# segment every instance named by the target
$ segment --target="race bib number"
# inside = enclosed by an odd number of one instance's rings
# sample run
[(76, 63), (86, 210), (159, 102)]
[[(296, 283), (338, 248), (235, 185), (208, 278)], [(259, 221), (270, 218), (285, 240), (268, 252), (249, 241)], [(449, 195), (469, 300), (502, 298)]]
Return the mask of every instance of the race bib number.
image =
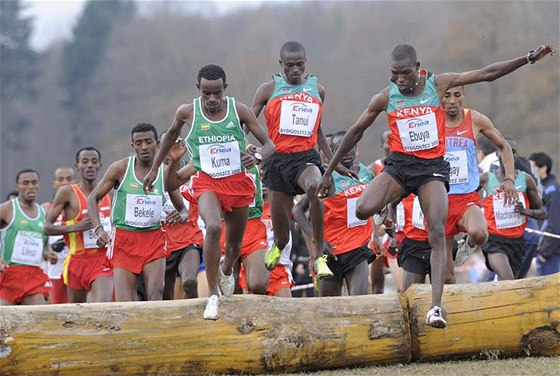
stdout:
[(313, 133), (319, 112), (319, 104), (315, 103), (308, 103), (286, 100), (282, 101), (279, 129), (280, 134), (303, 137), (310, 137)]
[(367, 220), (362, 220), (357, 218), (356, 215), (356, 207), (359, 197), (354, 197), (356, 198), (351, 198), (347, 199), (347, 227), (350, 228), (366, 225), (367, 224)]
[(199, 150), (201, 166), (201, 170), (209, 175), (213, 178), (224, 178), (241, 172), (241, 162), (239, 144), (237, 141), (231, 141), (218, 144), (206, 145), (200, 145)]
[(402, 202), (397, 205), (396, 210), (396, 231), (402, 231), (404, 228), (405, 222), (405, 218), (404, 207), (402, 203)]
[[(518, 227), (526, 222), (526, 217), (514, 211), (516, 205), (512, 204), (505, 206), (504, 203), (504, 199), (505, 195), (501, 192), (493, 194), (493, 204), (495, 223), (497, 229), (504, 229)], [(519, 201), (523, 203), (524, 207), (527, 207), (527, 204), (523, 195), (522, 192), (517, 192)]]
[(132, 227), (145, 228), (156, 226), (160, 224), (162, 207), (162, 196), (158, 195), (143, 195), (127, 194), (126, 201), (125, 224)]
[[(97, 244), (97, 236), (94, 230), (95, 229), (91, 229), (83, 232), (84, 248), (88, 249), (93, 248), (100, 248)], [(110, 218), (100, 217), (100, 223), (105, 231), (109, 234), (111, 233), (111, 227)]]
[(19, 231), (16, 236), (11, 261), (15, 263), (32, 266), (40, 266), (42, 257), (43, 243), (42, 234), (30, 231)]
[(424, 217), (424, 215), (421, 208), (418, 197), (415, 197), (413, 201), (412, 219), (412, 223), (414, 227), (419, 228), (417, 229), (425, 230)]
[(445, 156), (445, 160), (449, 162), (450, 166), (450, 184), (460, 184), (468, 182), (467, 157), (466, 151), (462, 150), (456, 151), (448, 151)]
[(421, 115), (417, 117), (399, 120), (397, 121), (397, 125), (402, 144), (405, 151), (416, 151), (430, 149), (438, 145), (439, 143), (437, 126), (435, 114), (430, 112), (429, 114)]

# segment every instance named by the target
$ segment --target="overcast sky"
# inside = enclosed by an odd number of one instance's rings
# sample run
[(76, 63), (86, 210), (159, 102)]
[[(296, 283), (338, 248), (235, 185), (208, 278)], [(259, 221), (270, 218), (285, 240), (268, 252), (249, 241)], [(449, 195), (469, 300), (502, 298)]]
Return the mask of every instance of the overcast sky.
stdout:
[[(69, 37), (76, 22), (86, 3), (86, 0), (23, 0), (23, 3), (26, 8), (24, 15), (34, 17), (34, 28), (31, 40), (31, 46), (38, 51), (44, 50), (50, 44), (55, 41)], [(241, 6), (258, 6), (264, 1), (286, 1), (284, 0), (196, 0), (197, 3), (211, 2), (216, 4), (220, 12), (227, 12)], [(148, 3), (163, 0), (135, 0), (142, 5), (150, 5)], [(176, 2), (184, 2), (193, 8), (195, 0), (173, 0)]]

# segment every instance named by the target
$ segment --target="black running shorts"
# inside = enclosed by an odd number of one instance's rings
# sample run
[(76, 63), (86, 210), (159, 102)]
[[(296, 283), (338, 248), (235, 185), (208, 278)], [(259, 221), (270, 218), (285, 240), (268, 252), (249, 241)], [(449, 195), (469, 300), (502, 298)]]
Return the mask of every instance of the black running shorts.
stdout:
[(314, 148), (303, 152), (287, 153), (280, 153), (276, 152), (264, 161), (264, 172), (263, 183), (269, 189), (285, 193), (292, 196), (306, 193), (297, 183), (300, 175), (308, 167), (314, 165), (318, 167), (322, 174), (324, 171), (319, 154)]
[(178, 271), (178, 268), (184, 254), (191, 250), (191, 249), (198, 250), (201, 261), (202, 259), (202, 246), (197, 244), (193, 244), (176, 251), (172, 252), (166, 259), (166, 273), (173, 270)]
[(482, 247), (483, 252), (488, 270), (493, 271), (488, 260), (488, 254), (495, 253), (502, 253), (508, 256), (509, 263), (514, 276), (517, 277), (522, 265), (523, 258), (525, 253), (525, 242), (523, 237), (515, 238), (504, 237), (499, 235), (489, 234), (488, 240)]
[(337, 261), (329, 257), (327, 264), (334, 275), (334, 279), (338, 280), (342, 280), (346, 274), (353, 269), (362, 262), (366, 260), (368, 264), (372, 262), (375, 258), (375, 254), (372, 250), (367, 247), (367, 244), (362, 246), (351, 251), (347, 252), (337, 255)]
[(419, 241), (411, 239), (405, 237), (401, 245), (398, 250), (398, 258), (397, 256), (398, 265), (408, 272), (420, 275), (430, 274), (431, 268), (430, 264), (431, 250), (431, 244), (427, 241)]

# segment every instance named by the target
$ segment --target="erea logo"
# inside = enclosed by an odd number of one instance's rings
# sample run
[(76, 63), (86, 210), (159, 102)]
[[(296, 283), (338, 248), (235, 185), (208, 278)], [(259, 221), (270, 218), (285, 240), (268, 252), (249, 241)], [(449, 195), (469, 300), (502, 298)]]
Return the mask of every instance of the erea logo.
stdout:
[(157, 203), (156, 201), (152, 199), (147, 196), (137, 196), (135, 202), (138, 205), (156, 205)]
[(427, 120), (423, 120), (419, 118), (410, 118), (412, 119), (408, 119), (405, 124), (409, 127), (407, 128), (416, 128), (424, 126), (429, 124), (430, 122)]
[(312, 108), (309, 108), (306, 104), (302, 103), (296, 103), (291, 106), (291, 110), (294, 112), (298, 112), (311, 113), (313, 112)]

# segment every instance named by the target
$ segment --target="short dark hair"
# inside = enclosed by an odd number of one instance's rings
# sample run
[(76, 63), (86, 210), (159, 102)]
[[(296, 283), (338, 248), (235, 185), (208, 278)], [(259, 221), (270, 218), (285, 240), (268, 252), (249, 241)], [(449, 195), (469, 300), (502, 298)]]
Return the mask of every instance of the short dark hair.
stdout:
[(19, 196), (19, 192), (17, 191), (11, 191), (11, 193), (10, 191), (6, 197), (6, 200), (10, 200), (10, 197), (15, 196), (13, 197), (17, 197)]
[(158, 141), (158, 133), (156, 128), (152, 124), (148, 123), (139, 123), (135, 125), (131, 131), (131, 138), (132, 140), (134, 134), (137, 133), (145, 132), (149, 132), (151, 131), (154, 135), (156, 142)]
[(331, 149), (334, 145), (334, 142), (333, 142), (335, 138), (342, 137), (342, 138), (346, 135), (347, 131), (343, 130), (335, 132), (331, 136), (330, 143)]
[(36, 170), (29, 168), (28, 168), (20, 170), (16, 175), (16, 180), (15, 178), (16, 185), (19, 181), (20, 174), (21, 175), (25, 173), (33, 173), (37, 174), (38, 179), (39, 178), (39, 174)]
[(546, 171), (547, 175), (549, 175), (552, 167), (552, 161), (551, 157), (547, 154), (543, 152), (537, 152), (539, 153), (534, 153), (530, 155), (528, 159), (534, 162), (537, 167), (541, 168), (541, 167), (546, 165), (547, 167)]
[(287, 53), (302, 52), (304, 52), (303, 53), (305, 57), (306, 53), (305, 49), (302, 44), (296, 41), (286, 41), (282, 46), (280, 50), (280, 58), (282, 59)]
[(407, 44), (400, 44), (395, 47), (391, 55), (392, 60), (395, 61), (409, 60), (415, 63), (417, 62), (417, 56), (415, 48)]
[(492, 141), (482, 134), (481, 133), (479, 137), (477, 140), (477, 147), (485, 156), (493, 153), (497, 151), (498, 149)]
[(202, 78), (209, 80), (213, 80), (222, 79), (225, 86), (226, 82), (226, 74), (224, 70), (220, 66), (212, 64), (207, 64), (209, 65), (204, 66), (199, 70), (197, 80), (199, 85)]
[(101, 155), (99, 151), (99, 150), (94, 147), (90, 146), (85, 146), (87, 147), (83, 147), (77, 151), (75, 158), (76, 159), (76, 163), (79, 163), (79, 157), (81, 152), (84, 151), (94, 151), (98, 154), (99, 160), (100, 162), (101, 160)]

